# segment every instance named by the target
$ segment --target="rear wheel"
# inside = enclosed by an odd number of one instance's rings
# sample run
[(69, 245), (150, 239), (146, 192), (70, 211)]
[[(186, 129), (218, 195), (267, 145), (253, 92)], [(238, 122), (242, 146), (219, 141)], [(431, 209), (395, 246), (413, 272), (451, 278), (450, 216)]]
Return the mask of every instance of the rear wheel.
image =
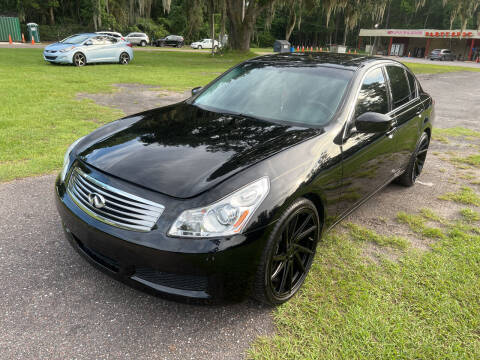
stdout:
[(127, 65), (130, 61), (130, 57), (128, 53), (124, 52), (120, 55), (119, 59), (119, 63), (123, 65)]
[(142, 40), (140, 44), (142, 47), (145, 47), (147, 44), (145, 40)]
[(311, 267), (320, 233), (320, 223), (318, 213), (313, 203), (307, 199), (300, 198), (287, 208), (275, 226), (269, 238), (257, 271), (253, 295), (257, 300), (270, 305), (278, 305), (285, 302), (295, 295), (302, 285)]
[(86, 65), (86, 58), (84, 54), (79, 52), (78, 52), (74, 54), (73, 58), (73, 62), (75, 66), (80, 67)]
[(411, 158), (406, 170), (401, 176), (396, 179), (396, 182), (402, 185), (407, 186), (413, 186), (416, 180), (421, 173), (423, 169), (425, 163), (429, 145), (429, 139), (428, 134), (424, 132), (420, 138), (417, 145), (416, 149)]

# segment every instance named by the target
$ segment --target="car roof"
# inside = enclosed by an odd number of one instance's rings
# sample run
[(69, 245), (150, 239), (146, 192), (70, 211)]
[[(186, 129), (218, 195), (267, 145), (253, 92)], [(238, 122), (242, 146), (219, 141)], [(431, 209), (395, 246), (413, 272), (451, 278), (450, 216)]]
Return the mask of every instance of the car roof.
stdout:
[(261, 56), (249, 60), (246, 62), (268, 62), (274, 65), (293, 65), (297, 64), (316, 66), (327, 66), (346, 69), (354, 71), (364, 66), (389, 60), (381, 57), (350, 54), (329, 53), (317, 52), (299, 52), (297, 53), (281, 53)]

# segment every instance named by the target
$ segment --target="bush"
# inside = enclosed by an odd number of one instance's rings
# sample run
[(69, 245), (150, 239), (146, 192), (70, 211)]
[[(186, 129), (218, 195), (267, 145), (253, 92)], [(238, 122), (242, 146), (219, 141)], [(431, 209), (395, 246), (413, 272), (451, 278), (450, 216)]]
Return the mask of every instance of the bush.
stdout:
[[(75, 24), (63, 24), (61, 25), (52, 25), (54, 26), (46, 25), (40, 25), (39, 28), (40, 39), (42, 42), (57, 41), (61, 40), (73, 34), (77, 33), (90, 32), (94, 30), (87, 26)], [(26, 36), (27, 32), (26, 25), (22, 26), (22, 31)]]
[(273, 45), (275, 41), (275, 37), (271, 34), (268, 32), (259, 32), (257, 38), (257, 43), (258, 47), (273, 47)]
[(134, 27), (138, 29), (139, 30), (130, 30), (133, 31), (140, 31), (146, 33), (152, 40), (166, 37), (169, 33), (163, 24), (158, 24), (153, 21), (154, 20), (148, 19), (141, 19)]

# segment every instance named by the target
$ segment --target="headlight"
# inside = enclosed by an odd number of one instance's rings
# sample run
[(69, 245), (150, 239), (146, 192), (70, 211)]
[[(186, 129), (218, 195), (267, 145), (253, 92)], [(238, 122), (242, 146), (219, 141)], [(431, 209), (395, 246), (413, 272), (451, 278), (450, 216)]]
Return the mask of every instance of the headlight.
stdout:
[(75, 48), (75, 46), (70, 46), (70, 47), (59, 50), (61, 52), (63, 52), (61, 53), (67, 52)]
[(67, 173), (70, 166), (70, 154), (73, 149), (84, 137), (78, 138), (75, 142), (70, 145), (66, 152), (64, 156), (63, 167), (61, 173), (61, 181), (63, 182), (65, 179)]
[(182, 237), (209, 237), (228, 236), (240, 233), (257, 208), (265, 198), (269, 191), (269, 181), (268, 177), (263, 177), (234, 192), (215, 203), (201, 208), (193, 209), (184, 211), (177, 219), (169, 230), (168, 235)]

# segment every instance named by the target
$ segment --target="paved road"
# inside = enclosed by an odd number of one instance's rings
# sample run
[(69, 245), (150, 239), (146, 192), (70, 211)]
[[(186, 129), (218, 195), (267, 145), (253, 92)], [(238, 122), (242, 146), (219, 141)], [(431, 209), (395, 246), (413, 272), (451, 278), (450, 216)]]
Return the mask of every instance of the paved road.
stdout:
[[(53, 201), (54, 174), (0, 184), (0, 359), (240, 359), (251, 342), (260, 334), (271, 334), (274, 330), (269, 310), (251, 301), (233, 305), (196, 306), (168, 301), (139, 292), (111, 279), (92, 267), (76, 254), (65, 241)], [(477, 128), (480, 101), (478, 91), (480, 73), (456, 73), (423, 77), (423, 84), (437, 99), (438, 125), (442, 127), (461, 125)], [(412, 204), (423, 205), (422, 199), (428, 200), (436, 197), (434, 187), (419, 186), (400, 192), (398, 186), (390, 186), (352, 216), (358, 220), (373, 219), (379, 212), (382, 216), (394, 206), (411, 209)], [(422, 181), (431, 181), (428, 174), (446, 178), (449, 174), (441, 174), (436, 170), (434, 162), (427, 162)]]

